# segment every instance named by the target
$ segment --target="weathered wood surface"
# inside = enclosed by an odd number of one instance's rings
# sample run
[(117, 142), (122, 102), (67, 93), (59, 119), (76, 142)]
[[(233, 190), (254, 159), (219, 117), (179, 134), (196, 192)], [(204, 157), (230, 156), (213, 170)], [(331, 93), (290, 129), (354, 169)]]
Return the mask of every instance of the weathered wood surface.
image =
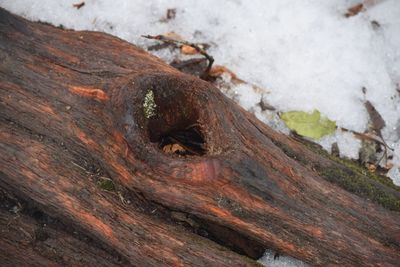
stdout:
[[(86, 235), (99, 245), (91, 251), (102, 250), (94, 262), (108, 253), (114, 257), (108, 258), (107, 265), (129, 264), (139, 266), (249, 266), (257, 263), (237, 252), (256, 259), (266, 247), (316, 265), (372, 266), (376, 265), (395, 266), (400, 262), (400, 192), (393, 186), (379, 183), (358, 172), (318, 154), (294, 139), (275, 132), (228, 99), (210, 84), (192, 76), (181, 73), (140, 49), (114, 37), (102, 33), (65, 31), (50, 26), (26, 21), (0, 9), (0, 188), (22, 200), (29, 202), (45, 214)], [(158, 141), (168, 133), (185, 130), (196, 126), (204, 140), (205, 154), (182, 156), (164, 153), (159, 147)], [(150, 90), (154, 93), (156, 107), (154, 116), (146, 118), (143, 103)], [(103, 176), (112, 179), (115, 188), (107, 192), (98, 185)], [(341, 188), (347, 178), (363, 185), (360, 190), (353, 187), (351, 193)], [(36, 252), (37, 259), (60, 265), (66, 263)], [(74, 255), (73, 245), (66, 245), (63, 256)], [(20, 245), (8, 246), (21, 256)], [(0, 243), (5, 244), (10, 235), (1, 234)], [(33, 225), (24, 216), (18, 224)], [(81, 253), (86, 260), (91, 250)], [(72, 235), (55, 231), (54, 235)], [(0, 260), (9, 257), (0, 252)], [(0, 226), (8, 229), (3, 220)], [(8, 212), (1, 210), (2, 217)]]

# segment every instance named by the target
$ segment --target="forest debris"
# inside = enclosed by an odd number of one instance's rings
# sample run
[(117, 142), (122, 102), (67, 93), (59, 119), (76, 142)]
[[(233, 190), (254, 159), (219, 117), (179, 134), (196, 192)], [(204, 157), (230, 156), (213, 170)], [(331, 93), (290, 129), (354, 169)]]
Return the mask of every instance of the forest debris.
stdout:
[(166, 35), (158, 35), (154, 36), (150, 35), (142, 35), (143, 38), (158, 40), (167, 43), (171, 43), (175, 44), (191, 46), (192, 48), (196, 49), (196, 51), (205, 57), (208, 61), (209, 62), (206, 69), (204, 71), (202, 75), (202, 77), (206, 77), (211, 69), (212, 66), (214, 62), (214, 58), (210, 55), (203, 49), (201, 45), (196, 44), (174, 38), (169, 37)]
[(382, 157), (380, 159), (377, 164), (384, 158), (388, 159), (387, 158), (387, 150), (388, 146), (383, 138), (381, 131), (384, 126), (385, 128), (385, 122), (380, 114), (375, 108), (370, 101), (367, 100), (364, 104), (366, 108), (370, 118), (371, 124), (370, 128), (381, 140), (384, 145), (384, 153)]
[(188, 45), (182, 45), (181, 48), (181, 53), (185, 54), (186, 55), (192, 55), (197, 54), (199, 53), (196, 48), (193, 47)]
[(210, 71), (209, 74), (210, 76), (215, 78), (220, 77), (223, 75), (227, 75), (230, 76), (230, 77), (233, 82), (240, 83), (244, 83), (244, 81), (238, 78), (236, 74), (224, 66), (219, 65), (215, 65)]
[(366, 108), (370, 118), (372, 125), (373, 130), (375, 130), (380, 137), (381, 135), (381, 129), (386, 126), (385, 122), (380, 114), (372, 104), (371, 102), (367, 100), (364, 104)]
[(277, 110), (273, 106), (267, 103), (264, 99), (264, 95), (269, 93), (269, 91), (256, 85), (243, 80), (236, 75), (235, 73), (224, 66), (217, 65), (210, 70), (208, 79), (205, 80), (213, 82), (220, 90), (229, 95), (236, 101), (235, 96), (238, 94), (234, 91), (235, 85), (245, 84), (250, 86), (253, 91), (258, 94), (262, 94), (261, 100), (257, 105), (261, 106), (262, 111), (268, 110), (272, 111)]
[(384, 1), (386, 0), (364, 0), (357, 4), (356, 4), (349, 8), (348, 9), (346, 13), (343, 15), (347, 18), (354, 16), (379, 3)]
[(378, 167), (374, 164), (368, 163), (366, 165), (367, 169), (371, 172), (375, 172), (377, 168)]
[(370, 140), (376, 142), (381, 145), (382, 145), (387, 148), (391, 150), (394, 150), (388, 146), (380, 137), (371, 135), (371, 134), (366, 133), (362, 133), (345, 128), (341, 127), (340, 128), (341, 130), (346, 132), (350, 132), (354, 134), (355, 136), (361, 140)]
[(123, 205), (128, 205), (130, 204), (130, 200), (126, 200), (122, 193), (119, 191), (118, 190), (117, 194), (120, 200)]
[(264, 100), (263, 96), (258, 104), (260, 107), (262, 111), (268, 110), (273, 111), (274, 111), (277, 109)]
[(364, 7), (365, 6), (361, 3), (357, 4), (353, 6), (348, 9), (346, 15), (345, 13), (345, 17), (351, 17), (356, 15), (362, 11), (363, 11)]
[(159, 148), (161, 148), (164, 152), (177, 154), (182, 156), (191, 155), (201, 155), (205, 154), (205, 147), (204, 140), (200, 131), (197, 125), (192, 125), (183, 130), (179, 130), (171, 132), (164, 136), (160, 138)]
[(314, 139), (318, 139), (324, 136), (329, 135), (335, 132), (336, 128), (336, 122), (330, 120), (322, 115), (318, 110), (315, 110), (311, 113), (300, 111), (291, 111), (282, 113), (280, 117), (285, 123), (288, 128), (296, 132), (297, 134)]
[(176, 45), (169, 43), (158, 43), (160, 44), (155, 44), (148, 47), (147, 48), (148, 51), (156, 51), (170, 47), (174, 47)]
[[(180, 47), (175, 43), (169, 42), (161, 42), (163, 43), (158, 43), (150, 46), (146, 49), (149, 51), (157, 51), (166, 48), (170, 47), (172, 48), (176, 48)], [(177, 40), (184, 41), (184, 39), (178, 34), (173, 31), (172, 31), (164, 34), (163, 35), (168, 37), (169, 38)]]
[(381, 26), (379, 22), (375, 20), (373, 20), (372, 19), (371, 24), (374, 30), (376, 30), (380, 28)]
[(334, 142), (331, 147), (331, 153), (333, 156), (340, 157), (340, 150), (337, 142)]
[(160, 35), (166, 37), (170, 39), (177, 40), (175, 41), (183, 42), (185, 41), (183, 37), (173, 31)]
[(375, 142), (371, 140), (362, 140), (362, 144), (360, 149), (359, 152), (359, 160), (361, 164), (365, 165), (368, 163), (375, 163), (377, 160), (376, 154), (377, 152), (377, 147), (376, 142)]
[(176, 9), (174, 8), (168, 8), (166, 12), (166, 16), (160, 19), (160, 22), (164, 22), (165, 23), (173, 19), (175, 19), (176, 15)]
[(85, 4), (85, 2), (84, 1), (79, 3), (73, 4), (73, 7), (77, 8), (78, 10), (84, 6)]
[(165, 153), (178, 153), (176, 154), (184, 153), (186, 152), (185, 148), (184, 148), (179, 144), (169, 144), (165, 145), (162, 149)]
[(166, 18), (169, 20), (174, 19), (176, 16), (176, 9), (174, 8), (170, 8), (172, 9), (167, 9), (167, 13)]
[[(371, 162), (375, 162), (378, 166), (384, 157), (387, 161), (388, 154), (387, 149), (392, 149), (388, 146), (383, 138), (381, 131), (385, 126), (386, 124), (383, 118), (370, 101), (366, 100), (364, 104), (369, 116), (369, 121), (368, 130), (364, 134), (353, 132), (357, 138), (362, 139), (362, 146), (359, 152), (359, 159), (362, 164), (366, 164)], [(380, 151), (380, 147), (376, 144), (382, 145), (384, 149), (383, 155), (377, 162), (376, 155)], [(366, 87), (362, 87), (362, 92), (365, 98), (367, 91)], [(373, 137), (369, 134), (375, 135), (377, 137)]]
[(177, 60), (177, 59), (171, 62), (170, 65), (179, 70), (185, 73), (193, 75), (197, 77), (199, 77), (203, 74), (204, 70), (207, 66), (207, 59), (205, 58), (195, 58), (183, 61)]

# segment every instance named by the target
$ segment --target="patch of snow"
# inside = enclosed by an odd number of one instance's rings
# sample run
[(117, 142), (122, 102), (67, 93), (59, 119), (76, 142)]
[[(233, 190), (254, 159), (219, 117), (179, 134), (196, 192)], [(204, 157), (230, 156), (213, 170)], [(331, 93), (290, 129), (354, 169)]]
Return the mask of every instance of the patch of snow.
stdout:
[(353, 133), (343, 131), (339, 129), (335, 133), (335, 134), (321, 138), (318, 143), (326, 150), (331, 153), (331, 148), (334, 143), (337, 143), (340, 153), (340, 157), (344, 157), (354, 159), (359, 159), (359, 150), (361, 146), (361, 141), (355, 137)]
[[(349, 7), (360, 1), (352, 0), (307, 0), (297, 1), (287, 0), (253, 1), (235, 0), (225, 1), (205, 0), (201, 1), (155, 0), (140, 1), (122, 0), (86, 0), (84, 6), (78, 10), (72, 6), (81, 1), (73, 0), (56, 1), (50, 0), (0, 0), (0, 6), (32, 20), (39, 20), (77, 30), (90, 30), (106, 32), (143, 47), (153, 42), (140, 37), (145, 34), (161, 34), (173, 31), (190, 41), (212, 44), (209, 53), (214, 56), (216, 64), (226, 66), (242, 79), (267, 90), (256, 92), (248, 85), (240, 84), (233, 88), (234, 93), (224, 92), (245, 108), (255, 113), (258, 118), (276, 129), (288, 134), (288, 130), (274, 112), (261, 110), (258, 104), (262, 98), (280, 111), (300, 110), (305, 111), (318, 110), (341, 127), (360, 132), (367, 130), (368, 114), (363, 103), (369, 99), (387, 123), (382, 132), (385, 140), (394, 150), (393, 159), (388, 162), (394, 165), (388, 175), (400, 186), (400, 91), (400, 55), (400, 0), (373, 1), (377, 3), (354, 17), (346, 18), (343, 15)], [(329, 151), (332, 143), (337, 142), (342, 156), (357, 158), (360, 141), (351, 134), (337, 130), (335, 135), (321, 139), (319, 143)], [(167, 61), (171, 61), (174, 55), (169, 49), (152, 52)], [(168, 8), (176, 8), (176, 18), (167, 21), (163, 20)], [(271, 254), (264, 256), (270, 266), (302, 266), (268, 261)], [(362, 94), (362, 87), (366, 87), (366, 94)]]
[(396, 185), (400, 186), (400, 140), (396, 141), (398, 142), (388, 144), (390, 147), (394, 149), (392, 164), (393, 164), (393, 167), (389, 170), (388, 175), (393, 181)]
[(234, 88), (237, 101), (239, 102), (241, 106), (248, 110), (255, 107), (255, 105), (261, 101), (261, 95), (253, 90), (252, 86), (247, 84), (239, 84)]
[(281, 255), (277, 257), (275, 255), (277, 254), (273, 251), (271, 250), (266, 250), (262, 258), (261, 258), (257, 261), (264, 265), (270, 267), (307, 267), (311, 266), (303, 262), (289, 256), (285, 256)]

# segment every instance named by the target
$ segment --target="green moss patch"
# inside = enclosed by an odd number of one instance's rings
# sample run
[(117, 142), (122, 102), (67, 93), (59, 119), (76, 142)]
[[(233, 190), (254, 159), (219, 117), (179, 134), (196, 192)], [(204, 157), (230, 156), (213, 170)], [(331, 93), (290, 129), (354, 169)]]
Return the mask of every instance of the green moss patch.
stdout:
[(100, 177), (97, 182), (97, 185), (102, 189), (108, 191), (115, 191), (115, 186), (112, 180), (108, 178), (104, 177)]
[(307, 148), (321, 156), (332, 161), (331, 163), (320, 165), (308, 160), (305, 156), (295, 152), (291, 148), (286, 145), (274, 142), (276, 145), (281, 148), (286, 155), (300, 163), (304, 166), (308, 167), (317, 171), (320, 176), (329, 181), (339, 186), (348, 191), (364, 198), (369, 199), (379, 204), (388, 209), (396, 211), (400, 211), (400, 199), (394, 190), (400, 193), (400, 187), (395, 185), (392, 180), (388, 177), (376, 174), (369, 171), (364, 167), (357, 163), (347, 159), (339, 158), (330, 154), (315, 144), (305, 141), (303, 143)]

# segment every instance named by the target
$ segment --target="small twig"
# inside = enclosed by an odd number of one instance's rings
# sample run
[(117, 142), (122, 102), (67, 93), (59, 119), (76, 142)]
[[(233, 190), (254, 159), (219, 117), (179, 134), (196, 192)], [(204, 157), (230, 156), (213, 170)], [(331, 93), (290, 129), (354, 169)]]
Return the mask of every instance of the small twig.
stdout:
[(209, 72), (214, 62), (214, 58), (211, 56), (202, 48), (199, 45), (185, 41), (178, 40), (167, 37), (163, 35), (158, 35), (154, 36), (150, 35), (142, 35), (142, 37), (149, 39), (151, 39), (161, 41), (166, 43), (175, 44), (186, 45), (196, 49), (196, 51), (205, 57), (208, 61), (208, 65), (203, 75), (206, 76)]
[(33, 240), (33, 239), (32, 235), (27, 232), (27, 231), (20, 227), (19, 226), (19, 230), (27, 236), (28, 238)]
[[(341, 128), (341, 130), (352, 133), (357, 137), (361, 139), (365, 139), (376, 142), (377, 143), (383, 146), (384, 150), (384, 154), (382, 156), (378, 161), (376, 164), (377, 164), (378, 166), (384, 157), (387, 161), (388, 149), (394, 152), (394, 149), (390, 147), (389, 146), (384, 140), (381, 134), (378, 135), (378, 137), (374, 136), (371, 136), (367, 134), (361, 133), (351, 130), (345, 128)], [(379, 136), (379, 140), (378, 138)]]
[(361, 139), (365, 139), (376, 142), (388, 149), (394, 151), (394, 149), (388, 146), (384, 140), (380, 137), (382, 140), (378, 139), (377, 137), (368, 135), (369, 134), (360, 133), (355, 131), (340, 127), (340, 129), (346, 132), (350, 132), (354, 134), (357, 137)]
[(86, 172), (88, 172), (85, 168), (78, 164), (73, 161), (71, 161), (71, 163), (82, 170)]
[(119, 198), (120, 198), (121, 203), (126, 206), (127, 205), (130, 203), (125, 199), (120, 191), (118, 191), (118, 193), (117, 193)]

